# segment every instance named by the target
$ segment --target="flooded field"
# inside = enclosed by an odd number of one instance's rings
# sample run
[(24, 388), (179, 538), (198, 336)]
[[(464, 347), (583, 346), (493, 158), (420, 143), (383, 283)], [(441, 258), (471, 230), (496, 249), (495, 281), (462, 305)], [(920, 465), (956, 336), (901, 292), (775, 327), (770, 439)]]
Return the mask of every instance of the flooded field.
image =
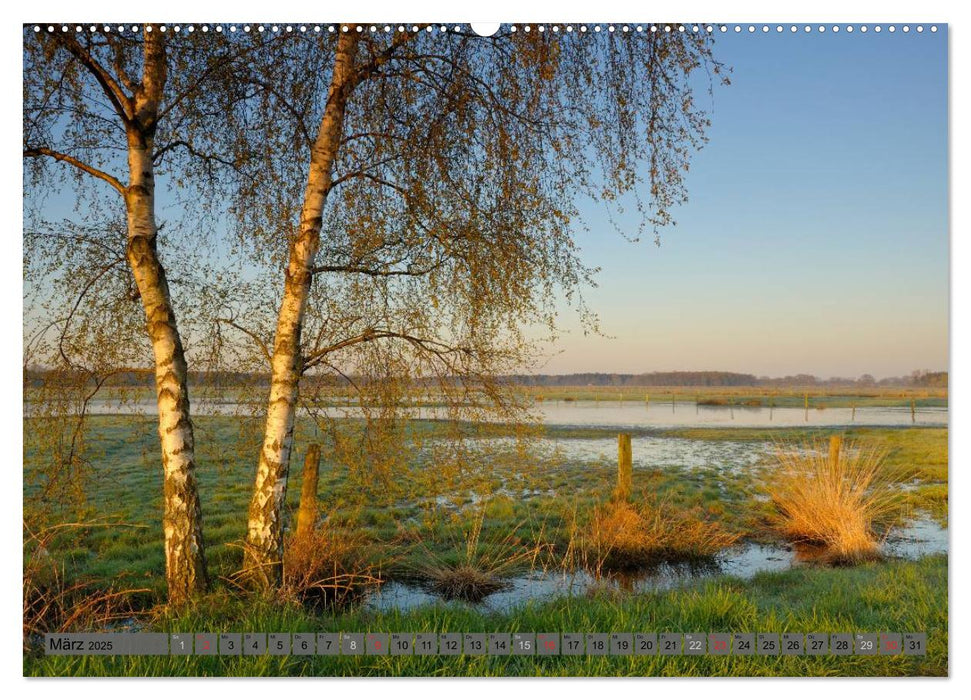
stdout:
[[(946, 408), (919, 407), (912, 418), (910, 408), (867, 407), (819, 409), (673, 405), (611, 401), (546, 401), (535, 406), (548, 430), (523, 449), (507, 431), (486, 431), (463, 446), (483, 458), (468, 463), (484, 467), (481, 474), (456, 475), (454, 483), (441, 479), (408, 481), (437, 473), (437, 459), (451, 455), (443, 432), (428, 424), (416, 426), (420, 447), (409, 446), (407, 468), (386, 501), (377, 493), (371, 502), (347, 501), (346, 518), (368, 538), (400, 556), (397, 578), (367, 592), (362, 610), (383, 613), (439, 604), (470, 606), (486, 614), (505, 614), (524, 606), (564, 598), (582, 601), (601, 591), (622, 596), (672, 590), (727, 574), (747, 581), (761, 572), (803, 571), (800, 567), (829, 568), (819, 562), (819, 552), (789, 545), (764, 519), (770, 497), (765, 487), (780, 450), (801, 453), (818, 428), (836, 427), (846, 436), (845, 455), (855, 455), (862, 445), (884, 446), (894, 461), (891, 468), (909, 476), (893, 486), (906, 494), (909, 513), (920, 513), (882, 542), (881, 551), (888, 560), (918, 561), (930, 554), (948, 553)], [(576, 567), (589, 559), (544, 558), (544, 568), (528, 569), (520, 562), (498, 574), (504, 585), (475, 604), (448, 601), (433, 590), (417, 540), (433, 554), (460, 561), (476, 518), (484, 518), (489, 532), (481, 549), (501, 548), (521, 530), (523, 546), (559, 546), (572, 540), (573, 516), (584, 533), (617, 480), (618, 432), (631, 433), (632, 472), (637, 494), (658, 497), (667, 517), (676, 512), (692, 513), (683, 523), (712, 522), (744, 539), (698, 564), (666, 563), (628, 575), (599, 575)], [(237, 486), (251, 475), (252, 455), (238, 438), (239, 421), (233, 418), (250, 410), (242, 404), (199, 401), (192, 404), (200, 426), (208, 430), (201, 464), (220, 467), (200, 469), (207, 494), (231, 494), (207, 501), (212, 547), (222, 546), (223, 575), (231, 574), (239, 564), (226, 553), (243, 530), (246, 493)], [(91, 406), (105, 453), (105, 502), (127, 508), (125, 522), (141, 518), (154, 473), (144, 462), (153, 445), (141, 422), (111, 416), (154, 413), (154, 403), (121, 404), (103, 400)], [(342, 471), (328, 463), (320, 496), (323, 508), (358, 495), (346, 487)], [(152, 562), (133, 564), (129, 550), (118, 548), (112, 564), (117, 571), (150, 572)], [(324, 439), (316, 427), (305, 420), (299, 444)], [(90, 547), (92, 567), (103, 566), (102, 543)], [(329, 406), (330, 415), (354, 417), (359, 408)], [(523, 522), (551, 528), (530, 539)], [(413, 408), (413, 416), (438, 418), (436, 408)], [(676, 431), (680, 426), (711, 429)], [(301, 492), (292, 484), (291, 501)], [(698, 561), (700, 557), (684, 556), (679, 561)]]
[[(770, 441), (749, 441), (745, 442), (705, 440), (649, 435), (636, 435), (631, 438), (632, 450), (632, 464), (634, 469), (675, 467), (688, 470), (711, 468), (734, 470), (754, 466), (773, 453), (775, 446)], [(617, 438), (613, 436), (600, 438), (566, 437), (537, 438), (530, 446), (532, 452), (551, 464), (569, 463), (616, 468), (617, 452)], [(510, 451), (515, 450), (515, 442), (509, 438), (483, 438), (475, 441), (481, 450)]]

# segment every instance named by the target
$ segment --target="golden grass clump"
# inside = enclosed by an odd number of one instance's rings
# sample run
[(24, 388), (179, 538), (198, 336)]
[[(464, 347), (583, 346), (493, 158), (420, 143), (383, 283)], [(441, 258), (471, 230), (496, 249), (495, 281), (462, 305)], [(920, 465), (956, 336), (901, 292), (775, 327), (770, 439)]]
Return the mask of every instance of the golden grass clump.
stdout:
[(379, 567), (375, 562), (374, 554), (364, 534), (356, 530), (323, 524), (299, 536), (293, 535), (285, 542), (283, 596), (314, 607), (336, 607), (359, 599), (367, 589), (381, 583)]
[(664, 563), (696, 562), (710, 558), (737, 542), (739, 536), (725, 531), (718, 523), (707, 519), (697, 510), (686, 512), (663, 503), (643, 502), (635, 505), (624, 501), (613, 501), (595, 509), (589, 527), (589, 532), (583, 547), (585, 560), (599, 570), (623, 572), (646, 568)]
[(834, 563), (852, 563), (878, 558), (882, 538), (877, 532), (882, 526), (884, 538), (896, 519), (902, 499), (887, 471), (882, 468), (887, 454), (882, 450), (857, 446), (844, 446), (833, 451), (818, 443), (811, 443), (800, 448), (780, 447), (776, 452), (779, 468), (768, 484), (769, 495), (776, 509), (776, 527), (792, 540), (826, 547), (826, 557)]

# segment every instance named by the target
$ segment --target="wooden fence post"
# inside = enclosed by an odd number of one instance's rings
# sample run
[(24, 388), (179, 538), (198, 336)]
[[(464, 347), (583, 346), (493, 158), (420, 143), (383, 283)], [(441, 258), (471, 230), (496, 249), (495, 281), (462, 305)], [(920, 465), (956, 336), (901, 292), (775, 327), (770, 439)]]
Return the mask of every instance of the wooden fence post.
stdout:
[(320, 444), (310, 444), (305, 457), (302, 484), (297, 521), (296, 537), (300, 538), (311, 533), (315, 527), (317, 514), (317, 497), (320, 454)]
[(622, 434), (618, 434), (618, 474), (617, 499), (625, 501), (630, 499), (632, 488), (632, 455), (631, 438), (630, 434)]
[(842, 439), (838, 434), (830, 437), (829, 450), (829, 459), (831, 466), (835, 468), (838, 464), (841, 447)]

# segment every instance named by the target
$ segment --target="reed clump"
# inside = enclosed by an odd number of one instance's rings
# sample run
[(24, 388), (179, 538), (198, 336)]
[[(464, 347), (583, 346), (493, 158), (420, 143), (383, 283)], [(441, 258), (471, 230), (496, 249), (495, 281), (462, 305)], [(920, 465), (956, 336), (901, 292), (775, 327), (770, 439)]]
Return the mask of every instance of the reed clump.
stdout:
[(428, 589), (446, 599), (456, 599), (474, 603), (479, 602), (489, 595), (508, 587), (508, 577), (519, 569), (532, 568), (545, 548), (541, 545), (525, 543), (518, 533), (518, 526), (504, 534), (483, 538), (484, 509), (470, 524), (463, 536), (464, 541), (457, 558), (438, 554), (427, 548), (416, 573), (425, 583)]
[(901, 494), (883, 467), (887, 454), (879, 449), (850, 445), (841, 448), (814, 443), (797, 447), (779, 447), (776, 452), (778, 469), (768, 482), (769, 495), (775, 507), (774, 525), (784, 535), (794, 541), (824, 546), (827, 560), (835, 563), (849, 564), (879, 558), (881, 541), (899, 517), (902, 500)]

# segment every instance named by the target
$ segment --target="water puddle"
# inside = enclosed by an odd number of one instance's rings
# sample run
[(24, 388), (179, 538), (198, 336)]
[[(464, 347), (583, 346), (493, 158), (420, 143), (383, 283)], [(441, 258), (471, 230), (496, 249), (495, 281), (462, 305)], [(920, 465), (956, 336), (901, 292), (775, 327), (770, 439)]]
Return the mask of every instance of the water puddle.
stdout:
[[(536, 571), (508, 579), (508, 587), (486, 597), (481, 603), (475, 604), (454, 600), (447, 601), (418, 584), (395, 581), (388, 582), (368, 596), (364, 607), (379, 611), (407, 610), (427, 605), (469, 606), (487, 612), (505, 613), (523, 605), (541, 603), (564, 597), (582, 597), (602, 591), (632, 594), (665, 591), (719, 575), (729, 575), (748, 580), (760, 572), (782, 571), (807, 563), (808, 552), (792, 547), (770, 544), (747, 543), (724, 551), (709, 565), (667, 564), (636, 575), (613, 575), (599, 578), (586, 571)], [(895, 531), (883, 546), (883, 553), (890, 557), (913, 559), (948, 551), (948, 531), (930, 519), (921, 519)]]
[(942, 528), (936, 521), (929, 518), (921, 518), (911, 522), (907, 525), (893, 531), (883, 546), (884, 553), (890, 556), (908, 559), (918, 559), (927, 555), (945, 553), (949, 552), (949, 532), (947, 528)]

